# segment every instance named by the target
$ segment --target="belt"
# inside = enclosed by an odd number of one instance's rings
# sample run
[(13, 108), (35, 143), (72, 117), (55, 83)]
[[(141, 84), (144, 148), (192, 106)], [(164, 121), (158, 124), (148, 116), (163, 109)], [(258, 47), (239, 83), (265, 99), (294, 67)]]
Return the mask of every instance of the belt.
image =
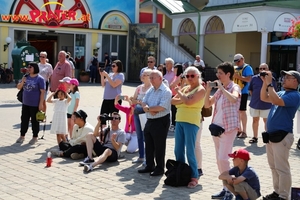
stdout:
[(171, 114), (168, 114), (162, 117), (156, 118), (147, 118), (147, 120), (153, 121), (158, 120), (170, 115)]

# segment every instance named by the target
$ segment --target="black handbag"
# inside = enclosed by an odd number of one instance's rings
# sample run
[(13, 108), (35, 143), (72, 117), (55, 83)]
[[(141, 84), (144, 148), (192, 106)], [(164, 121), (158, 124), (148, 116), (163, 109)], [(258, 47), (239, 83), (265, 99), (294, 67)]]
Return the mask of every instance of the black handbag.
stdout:
[(23, 96), (23, 88), (20, 90), (19, 90), (16, 96), (17, 96), (17, 100), (21, 102), (22, 104)]
[(212, 124), (209, 125), (209, 129), (211, 133), (211, 135), (217, 137), (221, 137), (219, 136), (225, 132), (225, 131), (226, 130), (221, 127), (217, 125), (212, 123)]
[(277, 131), (269, 133), (269, 140), (274, 143), (276, 143), (280, 142), (285, 138), (288, 133), (288, 132), (280, 130), (281, 131)]

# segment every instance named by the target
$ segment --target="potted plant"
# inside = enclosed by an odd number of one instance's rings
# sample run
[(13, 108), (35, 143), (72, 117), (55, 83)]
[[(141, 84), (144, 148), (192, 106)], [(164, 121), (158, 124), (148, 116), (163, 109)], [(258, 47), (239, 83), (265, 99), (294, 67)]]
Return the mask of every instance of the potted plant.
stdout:
[(84, 70), (81, 70), (80, 72), (80, 76), (79, 79), (80, 77), (80, 82), (89, 82), (90, 79), (89, 72)]
[(297, 40), (298, 39), (300, 39), (300, 16), (298, 20), (292, 20), (292, 26), (289, 27), (288, 34), (289, 35)]

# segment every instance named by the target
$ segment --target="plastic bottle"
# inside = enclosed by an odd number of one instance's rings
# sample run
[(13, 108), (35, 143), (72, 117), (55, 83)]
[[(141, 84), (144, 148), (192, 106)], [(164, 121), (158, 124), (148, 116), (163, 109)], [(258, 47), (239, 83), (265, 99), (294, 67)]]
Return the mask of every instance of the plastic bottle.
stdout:
[(48, 152), (47, 155), (46, 163), (46, 167), (51, 167), (52, 161), (52, 157), (51, 152)]

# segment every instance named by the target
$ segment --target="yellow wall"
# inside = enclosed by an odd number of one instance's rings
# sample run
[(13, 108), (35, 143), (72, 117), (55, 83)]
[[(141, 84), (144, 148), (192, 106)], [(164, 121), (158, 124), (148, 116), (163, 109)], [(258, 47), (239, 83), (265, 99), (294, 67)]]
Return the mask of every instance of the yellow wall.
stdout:
[[(3, 49), (4, 51), (4, 44), (6, 44), (6, 43), (5, 39), (9, 36), (8, 33), (8, 27), (5, 27), (1, 26), (0, 29), (0, 52), (1, 50), (0, 57), (0, 63), (8, 63), (8, 48), (4, 53)], [(14, 44), (9, 44), (12, 45)]]
[[(90, 47), (92, 48), (92, 52), (93, 54), (93, 49), (96, 49), (95, 43), (96, 44), (98, 41), (99, 43), (98, 38), (98, 33), (92, 33), (92, 39)], [(88, 44), (87, 46), (89, 46)]]
[[(205, 36), (205, 46), (222, 60), (224, 61), (228, 61), (232, 62), (234, 54), (235, 54), (236, 42), (236, 34), (210, 34)], [(221, 63), (221, 61), (216, 58), (216, 57), (206, 50), (204, 50), (204, 54), (203, 59), (206, 64), (211, 67), (216, 67), (217, 65)]]
[(179, 44), (183, 44), (189, 48), (192, 52), (196, 54), (197, 50), (196, 52), (197, 46), (197, 36), (195, 35), (182, 35), (184, 36), (180, 36), (179, 43)]
[(164, 28), (161, 29), (161, 31), (168, 35), (168, 37), (172, 39), (173, 42), (172, 29), (172, 20), (165, 15), (164, 16)]

